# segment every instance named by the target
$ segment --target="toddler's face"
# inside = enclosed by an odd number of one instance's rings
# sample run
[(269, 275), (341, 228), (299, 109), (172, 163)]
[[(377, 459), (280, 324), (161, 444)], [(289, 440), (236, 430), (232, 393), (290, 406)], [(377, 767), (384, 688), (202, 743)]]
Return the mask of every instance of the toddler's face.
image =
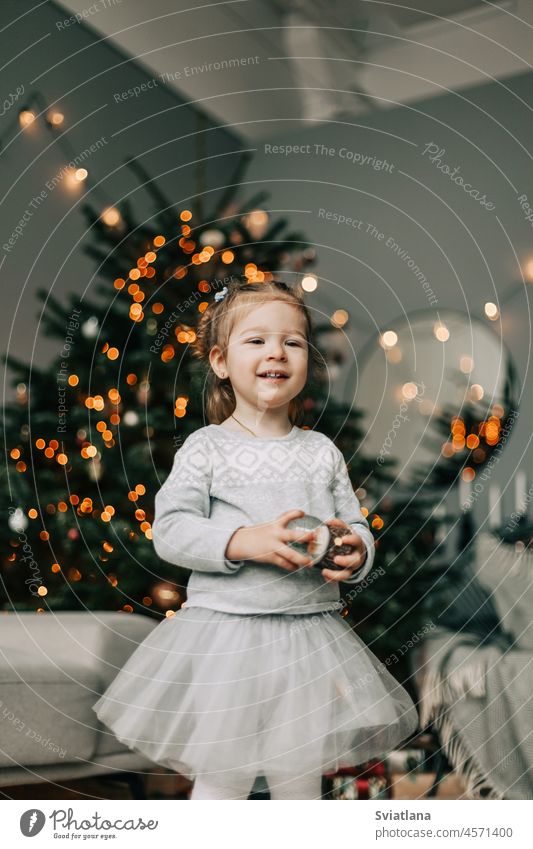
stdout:
[[(296, 307), (280, 301), (272, 301), (253, 309), (233, 326), (225, 358), (225, 367), (235, 393), (259, 409), (276, 408), (286, 405), (304, 388), (307, 379), (308, 359), (308, 348), (305, 331), (305, 319)], [(277, 378), (261, 376), (268, 372), (284, 373), (287, 377)]]

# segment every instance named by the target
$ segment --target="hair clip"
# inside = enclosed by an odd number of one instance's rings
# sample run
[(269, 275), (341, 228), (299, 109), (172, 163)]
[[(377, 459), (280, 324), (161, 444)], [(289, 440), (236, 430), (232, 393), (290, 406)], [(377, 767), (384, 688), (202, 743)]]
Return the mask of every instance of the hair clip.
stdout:
[(215, 293), (214, 299), (218, 302), (222, 300), (226, 295), (228, 293), (228, 289), (226, 285), (220, 292)]

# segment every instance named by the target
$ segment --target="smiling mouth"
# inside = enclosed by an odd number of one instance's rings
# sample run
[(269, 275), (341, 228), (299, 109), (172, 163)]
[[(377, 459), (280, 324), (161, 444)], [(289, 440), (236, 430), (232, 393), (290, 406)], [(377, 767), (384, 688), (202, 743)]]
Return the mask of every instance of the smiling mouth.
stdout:
[(265, 380), (275, 381), (279, 381), (283, 380), (288, 379), (288, 375), (280, 372), (271, 372), (263, 372), (257, 376)]

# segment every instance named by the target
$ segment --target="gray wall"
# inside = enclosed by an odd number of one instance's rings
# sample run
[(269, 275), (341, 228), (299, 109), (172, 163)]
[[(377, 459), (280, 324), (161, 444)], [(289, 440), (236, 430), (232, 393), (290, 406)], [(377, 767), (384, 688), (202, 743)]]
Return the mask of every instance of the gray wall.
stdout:
[[(526, 74), (496, 83), (406, 106), (318, 126), (303, 126), (295, 120), (283, 136), (258, 147), (250, 179), (271, 186), (271, 208), (292, 209), (293, 224), (300, 225), (317, 248), (319, 288), (309, 301), (326, 315), (343, 306), (352, 316), (346, 330), (355, 353), (340, 385), (344, 397), (354, 397), (354, 374), (363, 346), (379, 328), (384, 328), (397, 317), (427, 308), (436, 319), (440, 309), (453, 308), (483, 319), (511, 351), (523, 383), (520, 415), (507, 448), (490, 478), (505, 487), (511, 481), (505, 500), (504, 513), (515, 509), (511, 478), (518, 465), (526, 469), (529, 485), (533, 480), (533, 464), (529, 446), (533, 400), (529, 388), (530, 321), (527, 288), (521, 280), (521, 266), (533, 259), (533, 231), (517, 199), (524, 192), (533, 206), (531, 143), (533, 136), (533, 74)], [(432, 163), (424, 150), (430, 142), (445, 150), (440, 160), (472, 185), (493, 209), (470, 196)], [(385, 244), (389, 236), (410, 255), (427, 278), (438, 302), (433, 304), (410, 268)], [(500, 302), (518, 286), (518, 293), (502, 309), (502, 322), (488, 322), (484, 317), (484, 302)], [(320, 218), (320, 208), (362, 221), (358, 229)], [(267, 147), (271, 145), (303, 145), (301, 151), (289, 154)], [(341, 156), (342, 147), (359, 155), (355, 163)], [(380, 241), (367, 225), (374, 224), (386, 237)], [(376, 407), (380, 401), (382, 386), (376, 386)], [(375, 171), (371, 158), (384, 163)], [(324, 148), (333, 149), (331, 156), (323, 152)]]
[[(99, 147), (85, 162), (89, 175), (87, 195), (100, 208), (128, 194), (139, 217), (144, 220), (153, 214), (152, 203), (123, 163), (128, 156), (137, 156), (152, 175), (160, 175), (160, 184), (178, 209), (199, 189), (191, 163), (201, 157), (209, 157), (204, 176), (204, 190), (214, 190), (208, 197), (214, 202), (218, 187), (225, 184), (242, 145), (233, 135), (205, 120), (205, 132), (198, 133), (199, 112), (185, 104), (159, 82), (135, 96), (119, 101), (114, 96), (150, 80), (140, 65), (117, 52), (108, 41), (101, 41), (84, 23), (58, 27), (69, 15), (57, 5), (9, 0), (2, 3), (0, 53), (6, 66), (2, 72), (2, 100), (24, 85), (24, 93), (0, 120), (1, 134), (8, 134), (1, 157), (0, 181), (2, 198), (0, 251), (2, 290), (2, 350), (28, 361), (30, 357), (40, 366), (57, 354), (57, 343), (43, 338), (39, 330), (40, 301), (35, 298), (35, 289), (45, 287), (61, 301), (70, 290), (92, 297), (94, 263), (80, 251), (86, 227), (78, 206), (84, 195), (67, 192), (61, 184), (50, 190), (45, 186), (70, 160), (41, 122), (25, 132), (8, 131), (28, 93), (38, 89), (50, 105), (55, 101), (65, 116), (64, 130), (76, 156), (100, 138)], [(2, 248), (25, 215), (25, 224), (8, 252)], [(41, 203), (33, 201), (44, 192)], [(100, 194), (94, 186), (100, 181)]]

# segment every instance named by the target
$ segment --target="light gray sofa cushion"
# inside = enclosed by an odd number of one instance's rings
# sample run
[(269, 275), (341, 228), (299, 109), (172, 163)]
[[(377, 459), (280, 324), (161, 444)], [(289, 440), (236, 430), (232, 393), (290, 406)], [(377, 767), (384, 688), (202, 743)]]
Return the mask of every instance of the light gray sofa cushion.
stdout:
[(138, 645), (157, 624), (157, 620), (139, 615), (98, 611), (92, 612), (3, 613), (0, 617), (0, 767), (13, 767), (18, 764), (35, 766), (88, 759), (108, 753), (123, 751), (125, 747), (97, 719), (92, 706)]

